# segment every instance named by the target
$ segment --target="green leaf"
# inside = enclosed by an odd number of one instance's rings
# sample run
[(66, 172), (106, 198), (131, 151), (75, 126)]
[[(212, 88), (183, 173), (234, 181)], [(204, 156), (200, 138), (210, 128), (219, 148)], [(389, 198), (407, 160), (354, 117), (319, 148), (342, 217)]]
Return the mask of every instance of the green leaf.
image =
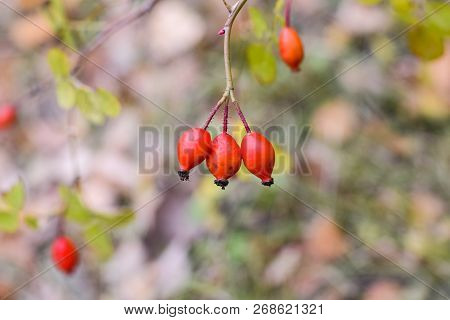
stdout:
[(91, 218), (91, 212), (85, 208), (80, 199), (77, 193), (67, 187), (60, 187), (60, 192), (61, 196), (66, 203), (67, 206), (66, 211), (66, 215), (67, 219), (74, 221), (80, 224), (86, 224), (90, 222)]
[(18, 183), (13, 186), (10, 190), (5, 193), (4, 193), (3, 197), (6, 203), (10, 206), (17, 211), (21, 210), (23, 207), (25, 200), (25, 192), (24, 188), (23, 183), (19, 181)]
[(414, 4), (412, 0), (390, 0), (390, 4), (393, 10), (397, 15), (399, 19), (406, 23), (410, 23), (410, 24), (414, 23), (418, 20), (417, 19), (414, 13), (414, 8), (415, 8)]
[(66, 79), (62, 79), (57, 81), (56, 86), (56, 91), (58, 103), (62, 108), (69, 109), (73, 107), (76, 101), (76, 97), (77, 91), (70, 80)]
[(54, 76), (58, 78), (67, 77), (70, 75), (70, 62), (68, 58), (65, 54), (65, 53), (55, 47), (48, 52), (47, 58), (51, 69)]
[[(285, 24), (284, 11), (285, 1), (283, 0), (277, 0), (274, 7), (273, 12), (274, 19), (273, 28), (276, 30), (280, 29)], [(276, 33), (276, 32), (273, 32), (273, 39), (274, 43), (278, 43), (278, 39)]]
[(450, 35), (450, 5), (446, 5), (442, 7), (443, 4), (438, 2), (430, 2), (432, 3), (426, 2), (426, 12), (430, 14), (432, 11), (433, 13), (429, 18), (429, 24), (435, 28), (443, 35)]
[(14, 233), (18, 228), (19, 226), (19, 216), (18, 212), (9, 213), (7, 212), (0, 211), (0, 230), (4, 232)]
[(394, 11), (401, 13), (409, 12), (410, 11), (414, 8), (414, 4), (412, 0), (390, 0), (390, 4)]
[(248, 46), (247, 51), (247, 60), (251, 71), (255, 78), (262, 84), (266, 85), (272, 83), (276, 78), (277, 69), (276, 64), (276, 59), (272, 53), (264, 45), (255, 43)]
[(96, 90), (96, 102), (98, 103), (98, 107), (104, 114), (108, 116), (113, 117), (117, 116), (120, 112), (121, 108), (121, 105), (119, 101), (115, 96), (105, 89), (100, 88)]
[(96, 124), (102, 124), (104, 121), (104, 117), (101, 111), (100, 111), (96, 102), (96, 94), (88, 89), (82, 88), (78, 88), (76, 96), (76, 103), (81, 113), (90, 121)]
[(263, 13), (258, 9), (254, 7), (250, 7), (249, 10), (250, 19), (252, 27), (253, 32), (257, 38), (261, 38), (268, 32), (269, 28), (264, 17)]
[(51, 19), (52, 22), (58, 27), (60, 27), (66, 23), (66, 18), (64, 6), (62, 0), (50, 0), (49, 8), (48, 9)]
[(424, 60), (432, 60), (437, 58), (441, 56), (444, 52), (444, 41), (441, 35), (437, 33), (431, 28), (425, 25), (419, 25), (414, 28), (408, 33), (408, 44), (410, 49), (415, 55)]
[(80, 110), (84, 110), (84, 112), (90, 112), (92, 108), (93, 109), (96, 107), (92, 98), (92, 92), (87, 89), (83, 88), (78, 88), (76, 94), (76, 103)]
[(117, 214), (109, 214), (95, 213), (95, 219), (100, 223), (106, 227), (118, 227), (126, 225), (134, 219), (134, 212), (131, 210), (123, 210), (123, 211)]
[(284, 6), (285, 5), (284, 0), (277, 0), (275, 4), (274, 9), (273, 11), (275, 15), (281, 15), (283, 14), (283, 10)]
[(35, 230), (37, 229), (39, 225), (38, 221), (36, 217), (30, 215), (26, 215), (24, 219), (25, 223), (32, 229)]
[(134, 212), (129, 209), (125, 209), (118, 213), (114, 214), (96, 212), (86, 207), (83, 203), (78, 193), (70, 188), (64, 186), (60, 188), (60, 193), (67, 206), (66, 211), (66, 217), (70, 220), (74, 221), (83, 225), (94, 222), (106, 228), (111, 227), (119, 227), (127, 224), (134, 219)]
[(47, 8), (47, 12), (54, 31), (65, 44), (71, 47), (75, 47), (75, 42), (66, 13), (64, 5), (63, 0), (50, 0)]
[(84, 234), (85, 240), (94, 250), (99, 256), (103, 261), (109, 258), (113, 252), (114, 249), (111, 237), (108, 232), (107, 229), (98, 224), (93, 224), (85, 229)]

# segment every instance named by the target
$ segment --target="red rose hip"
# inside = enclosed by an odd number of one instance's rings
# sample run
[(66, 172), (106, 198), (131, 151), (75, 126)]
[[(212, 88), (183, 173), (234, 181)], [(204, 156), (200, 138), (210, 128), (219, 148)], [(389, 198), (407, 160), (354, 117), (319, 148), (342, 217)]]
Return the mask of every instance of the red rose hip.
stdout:
[(292, 71), (296, 72), (300, 70), (299, 67), (303, 59), (304, 55), (304, 51), (302, 41), (297, 32), (294, 28), (286, 26), (281, 31), (279, 37), (279, 49), (280, 55), (283, 61), (290, 67)]
[(185, 181), (189, 180), (189, 171), (193, 168), (201, 163), (205, 160), (211, 149), (211, 137), (208, 131), (200, 128), (193, 128), (184, 132), (180, 138), (178, 142), (177, 151), (180, 170), (178, 172), (181, 180)]
[(241, 164), (241, 154), (239, 146), (236, 142), (233, 137), (225, 132), (223, 132), (213, 139), (211, 152), (207, 158), (207, 165), (210, 172), (214, 175), (216, 179), (214, 183), (223, 189), (229, 184), (228, 179), (235, 175), (239, 171)]
[(65, 236), (60, 236), (53, 241), (51, 248), (51, 254), (53, 262), (55, 263), (57, 268), (64, 272), (68, 274), (72, 273), (78, 264), (78, 253), (76, 248), (74, 244), (71, 239)]
[(0, 106), (0, 130), (5, 129), (11, 126), (14, 122), (16, 118), (16, 114), (15, 107), (11, 105), (5, 104), (7, 105)]
[(243, 139), (241, 145), (241, 150), (242, 158), (247, 169), (253, 174), (262, 180), (262, 184), (266, 186), (271, 186), (273, 183), (273, 178), (271, 177), (275, 163), (275, 152), (271, 143), (261, 134), (256, 132), (253, 132), (246, 135)]

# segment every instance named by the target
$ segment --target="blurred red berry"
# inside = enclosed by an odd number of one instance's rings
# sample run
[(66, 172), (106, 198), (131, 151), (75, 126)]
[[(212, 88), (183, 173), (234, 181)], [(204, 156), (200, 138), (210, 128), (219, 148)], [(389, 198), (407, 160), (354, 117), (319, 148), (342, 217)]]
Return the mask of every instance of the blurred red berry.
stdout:
[(15, 122), (16, 116), (16, 111), (14, 106), (7, 104), (0, 107), (0, 129), (5, 129), (9, 127)]
[(51, 248), (52, 261), (56, 264), (57, 268), (64, 272), (68, 274), (74, 271), (74, 270), (78, 264), (78, 253), (76, 248), (74, 244), (71, 239), (65, 236), (60, 236), (53, 241)]
[(211, 149), (211, 137), (208, 131), (200, 128), (193, 128), (184, 132), (180, 138), (178, 142), (177, 151), (180, 170), (178, 172), (179, 176), (182, 181), (189, 180), (189, 171), (193, 168), (201, 163), (205, 160)]
[(271, 177), (275, 162), (275, 152), (271, 143), (262, 134), (255, 132), (253, 132), (246, 135), (243, 139), (241, 145), (241, 150), (242, 158), (247, 169), (253, 174), (261, 179), (263, 185), (268, 186), (273, 185), (273, 178)]
[(304, 51), (302, 41), (297, 32), (294, 28), (286, 26), (281, 31), (279, 38), (279, 47), (280, 55), (283, 61), (290, 67), (292, 71), (296, 72), (300, 70), (299, 67), (303, 59), (304, 55)]
[(211, 152), (207, 158), (207, 165), (210, 172), (214, 175), (216, 179), (214, 183), (223, 189), (228, 185), (228, 179), (233, 176), (239, 171), (241, 164), (241, 155), (239, 146), (236, 142), (233, 137), (225, 132), (223, 132), (213, 139)]

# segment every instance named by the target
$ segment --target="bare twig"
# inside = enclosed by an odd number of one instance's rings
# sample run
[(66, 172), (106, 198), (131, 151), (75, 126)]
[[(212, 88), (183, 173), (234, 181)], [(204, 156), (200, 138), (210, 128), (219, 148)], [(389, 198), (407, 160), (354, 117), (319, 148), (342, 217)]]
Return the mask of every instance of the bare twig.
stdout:
[[(234, 88), (231, 67), (230, 46), (231, 30), (234, 22), (237, 16), (247, 1), (248, 0), (239, 0), (234, 6), (229, 9), (230, 13), (228, 18), (224, 25), (223, 29), (220, 30), (219, 35), (224, 35), (224, 57), (226, 80), (226, 87), (224, 93), (222, 97), (217, 104), (213, 107), (203, 128), (206, 130), (215, 115), (226, 100), (227, 102), (227, 106), (230, 99), (233, 104), (236, 100), (234, 94)], [(223, 1), (225, 5), (228, 9), (229, 6), (227, 2)], [(241, 111), (241, 119), (245, 119)], [(246, 120), (244, 124), (246, 124)], [(246, 128), (247, 130), (248, 124)]]
[(232, 11), (229, 16), (227, 20), (223, 29), (224, 31), (224, 58), (226, 78), (226, 88), (224, 93), (224, 97), (229, 98), (234, 105), (241, 120), (247, 132), (248, 133), (252, 132), (245, 117), (234, 95), (234, 86), (232, 73), (231, 66), (230, 43), (231, 35), (231, 30), (234, 22), (237, 16), (245, 4), (246, 4), (247, 0), (241, 0), (233, 6)]
[[(71, 75), (76, 75), (81, 70), (83, 61), (106, 41), (114, 34), (121, 30), (133, 22), (148, 14), (160, 0), (147, 0), (136, 10), (112, 22), (84, 47), (77, 56), (73, 67), (71, 71)], [(53, 77), (49, 77), (48, 79), (44, 80), (36, 85), (23, 95), (16, 101), (15, 105), (19, 105), (22, 100), (32, 97), (44, 91), (51, 86)]]
[[(226, 133), (227, 125), (226, 119), (228, 116), (228, 105), (231, 99), (231, 103), (235, 105), (238, 113), (247, 131), (250, 132), (250, 129), (246, 120), (235, 98), (234, 93), (234, 87), (232, 74), (231, 67), (230, 46), (231, 30), (234, 22), (237, 16), (245, 4), (246, 4), (247, 0), (240, 0), (232, 7), (230, 7), (230, 13), (228, 18), (225, 23), (224, 27), (220, 30), (219, 35), (224, 35), (224, 59), (226, 79), (226, 87), (224, 93), (222, 97), (217, 104), (213, 107), (203, 128), (206, 130), (213, 118), (225, 101), (226, 103), (224, 117), (224, 130)], [(229, 7), (226, 1), (223, 1), (227, 8)]]
[(232, 13), (232, 7), (228, 4), (226, 0), (222, 0), (229, 13)]
[(139, 19), (149, 13), (160, 0), (150, 0), (145, 2), (142, 6), (135, 11), (128, 14), (122, 17), (117, 20), (112, 22), (103, 30), (89, 43), (85, 47), (82, 51), (82, 55), (78, 55), (73, 72), (75, 74), (76, 74), (85, 56), (89, 56), (91, 54), (107, 40), (114, 34), (128, 25), (133, 22)]
[(233, 8), (232, 12), (231, 12), (229, 17), (226, 22), (224, 28), (225, 33), (224, 36), (224, 58), (226, 78), (226, 85), (225, 94), (229, 95), (232, 102), (235, 102), (236, 100), (234, 96), (234, 88), (231, 67), (230, 44), (231, 34), (231, 30), (234, 22), (237, 16), (245, 4), (246, 4), (247, 0), (240, 0)]

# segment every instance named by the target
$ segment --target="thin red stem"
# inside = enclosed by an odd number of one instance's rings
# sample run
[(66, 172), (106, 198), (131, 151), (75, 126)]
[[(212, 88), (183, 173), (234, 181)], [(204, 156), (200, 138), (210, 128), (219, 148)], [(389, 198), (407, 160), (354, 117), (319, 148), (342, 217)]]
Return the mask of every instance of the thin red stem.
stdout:
[(223, 103), (223, 101), (221, 100), (212, 108), (204, 125), (203, 128), (204, 129), (206, 130), (210, 124), (215, 115), (220, 108)]
[(251, 130), (245, 117), (238, 103), (236, 101), (234, 104), (236, 108), (238, 114), (245, 128), (247, 133), (251, 133)]
[(291, 17), (292, 0), (287, 0), (285, 7), (285, 25), (286, 27), (290, 27)]
[(225, 105), (224, 110), (223, 127), (223, 132), (227, 133), (228, 131), (228, 120), (229, 112), (229, 108), (228, 99)]

